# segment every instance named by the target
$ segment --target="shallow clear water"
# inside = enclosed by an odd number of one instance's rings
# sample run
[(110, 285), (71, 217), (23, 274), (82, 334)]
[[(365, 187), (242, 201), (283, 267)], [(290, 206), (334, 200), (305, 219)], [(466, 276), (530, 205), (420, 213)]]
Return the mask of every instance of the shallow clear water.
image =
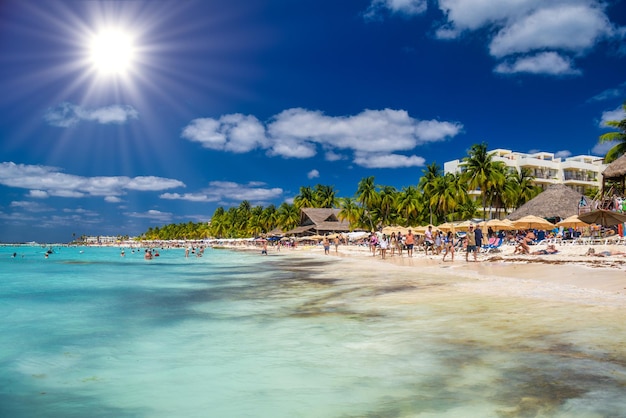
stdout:
[(41, 247), (0, 247), (0, 417), (363, 417), (626, 417), (626, 326), (622, 309), (533, 299), (495, 297), (462, 291), (446, 276), (424, 276), (415, 271), (394, 269), (388, 274), (354, 269), (354, 260), (270, 256), (222, 250), (207, 250), (202, 258), (185, 258), (182, 250), (161, 250), (161, 256), (149, 261), (127, 249), (124, 258), (116, 248), (58, 248), (47, 260)]

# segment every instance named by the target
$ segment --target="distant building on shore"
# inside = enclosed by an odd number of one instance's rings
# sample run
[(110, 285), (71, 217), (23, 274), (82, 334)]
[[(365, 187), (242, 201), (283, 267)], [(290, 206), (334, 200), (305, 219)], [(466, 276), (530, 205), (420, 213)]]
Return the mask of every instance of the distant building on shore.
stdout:
[[(527, 168), (531, 175), (535, 178), (534, 183), (544, 189), (553, 184), (564, 184), (581, 194), (585, 194), (588, 190), (600, 189), (602, 185), (602, 173), (607, 166), (603, 162), (603, 158), (598, 156), (582, 155), (563, 158), (555, 157), (555, 153), (545, 152), (539, 152), (530, 154), (504, 149), (495, 149), (487, 152), (492, 155), (493, 161), (502, 161), (508, 168), (521, 172), (522, 168)], [(444, 163), (444, 173), (459, 173), (463, 171), (462, 160), (458, 159)]]

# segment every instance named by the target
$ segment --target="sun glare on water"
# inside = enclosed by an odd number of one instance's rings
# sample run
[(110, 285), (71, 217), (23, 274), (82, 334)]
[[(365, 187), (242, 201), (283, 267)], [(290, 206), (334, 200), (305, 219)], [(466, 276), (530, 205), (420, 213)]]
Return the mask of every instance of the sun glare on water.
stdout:
[(90, 56), (92, 65), (99, 73), (107, 75), (124, 75), (129, 71), (132, 65), (134, 56), (134, 47), (132, 37), (127, 33), (121, 30), (115, 29), (107, 29), (95, 35), (92, 39), (90, 45)]

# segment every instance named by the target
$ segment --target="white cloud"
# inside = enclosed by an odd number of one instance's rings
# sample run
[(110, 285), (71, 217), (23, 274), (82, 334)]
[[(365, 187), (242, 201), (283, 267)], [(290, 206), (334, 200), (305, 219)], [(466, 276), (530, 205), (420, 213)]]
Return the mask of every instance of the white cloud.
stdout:
[(310, 179), (319, 178), (320, 174), (318, 170), (314, 169), (307, 173), (307, 178)]
[(30, 190), (29, 193), (29, 197), (36, 198), (48, 198), (49, 196), (49, 195), (46, 191), (40, 190)]
[(603, 112), (599, 124), (600, 127), (605, 128), (614, 129), (606, 124), (607, 121), (620, 121), (626, 118), (626, 113), (621, 105), (620, 107), (613, 110)]
[(191, 141), (201, 143), (203, 147), (211, 149), (227, 151), (238, 153), (248, 152), (258, 147), (264, 147), (267, 142), (265, 128), (261, 122), (253, 116), (247, 116), (240, 114), (231, 114), (223, 116), (219, 119), (205, 118), (196, 119), (183, 129), (182, 137)]
[(408, 156), (396, 154), (377, 155), (367, 154), (363, 154), (355, 157), (355, 163), (367, 168), (382, 168), (415, 167), (424, 166), (425, 162), (424, 158), (417, 156)]
[(254, 204), (260, 204), (268, 202), (280, 197), (283, 193), (282, 188), (267, 188), (265, 183), (259, 182), (250, 182), (246, 184), (224, 181), (213, 181), (209, 183), (209, 187), (196, 193), (187, 193), (183, 194), (175, 193), (165, 193), (160, 195), (160, 198), (170, 200), (183, 200), (197, 202), (240, 202), (244, 200), (248, 200)]
[(567, 58), (565, 58), (554, 52), (545, 52), (532, 56), (522, 57), (512, 62), (504, 62), (498, 65), (493, 71), (504, 74), (521, 73), (560, 75), (576, 75), (580, 74), (580, 70), (572, 68), (572, 62)]
[[(623, 37), (624, 29), (615, 27), (609, 20), (605, 12), (605, 3), (598, 0), (499, 0), (496, 6), (492, 0), (439, 0), (439, 6), (447, 18), (436, 30), (436, 36), (440, 39), (453, 39), (473, 31), (486, 30), (490, 34), (489, 51), (492, 56), (500, 60), (508, 58), (508, 62), (502, 62), (496, 67), (496, 72), (507, 73), (523, 72), (536, 74), (563, 75), (579, 74), (570, 60), (586, 53), (592, 49), (603, 39), (619, 39)], [(546, 57), (552, 57), (552, 63), (547, 62)]]
[(593, 155), (595, 155), (604, 156), (613, 146), (617, 145), (617, 141), (609, 141), (611, 142), (598, 143), (593, 147), (591, 151)]
[(31, 197), (43, 198), (48, 196), (65, 197), (103, 196), (108, 199), (125, 194), (127, 190), (148, 191), (160, 191), (180, 187), (185, 187), (184, 183), (177, 180), (150, 176), (132, 178), (123, 176), (109, 177), (85, 177), (62, 173), (57, 167), (17, 164), (10, 162), (2, 162), (0, 166), (0, 184), (10, 187), (29, 189)]
[(558, 158), (566, 158), (571, 156), (573, 154), (568, 150), (560, 150), (555, 153), (555, 157)]
[[(229, 146), (234, 140), (232, 136), (234, 132), (239, 132), (239, 122), (246, 127), (252, 119), (256, 125), (259, 121), (252, 116), (232, 115), (223, 116), (219, 119), (196, 119), (183, 129), (183, 138), (201, 142), (207, 148), (236, 152), (250, 151), (255, 147), (267, 150), (268, 155), (286, 158), (309, 158), (315, 156), (320, 148), (325, 152), (326, 159), (330, 161), (342, 159), (342, 152), (362, 153), (388, 155), (398, 151), (410, 151), (420, 145), (431, 142), (442, 141), (455, 136), (462, 131), (463, 125), (457, 122), (444, 122), (435, 120), (423, 121), (412, 118), (406, 111), (389, 109), (377, 110), (366, 110), (356, 115), (348, 116), (328, 116), (319, 111), (312, 111), (300, 108), (292, 108), (284, 111), (271, 118), (266, 127), (260, 126), (255, 129), (258, 134), (263, 133), (262, 140), (249, 140), (246, 147), (235, 147)], [(229, 121), (226, 129), (224, 121)], [(253, 135), (246, 138), (259, 138)], [(365, 160), (359, 158), (356, 162)]]
[(126, 123), (129, 119), (138, 119), (139, 115), (137, 111), (131, 106), (127, 105), (113, 105), (91, 109), (86, 108), (67, 102), (63, 102), (57, 106), (49, 108), (44, 115), (44, 118), (50, 125), (58, 127), (68, 127), (76, 125), (81, 121), (94, 121), (100, 124), (109, 124), (113, 123), (120, 124)]
[(42, 204), (37, 202), (27, 201), (14, 201), (9, 205), (13, 208), (17, 208), (17, 209), (33, 213), (37, 213), (42, 212), (51, 211), (52, 209)]
[(393, 14), (410, 16), (422, 14), (427, 10), (427, 0), (372, 0), (371, 4), (364, 13), (364, 18), (367, 20), (377, 20), (381, 19), (385, 12), (388, 11)]
[(146, 212), (132, 212), (126, 213), (126, 216), (137, 218), (141, 218), (150, 219), (155, 221), (159, 221), (164, 223), (170, 221), (173, 217), (172, 213), (168, 212), (163, 212), (156, 210), (149, 210)]
[(600, 39), (610, 34), (610, 23), (602, 10), (582, 4), (566, 5), (561, 4), (555, 7), (546, 7), (538, 9), (503, 28), (493, 39), (490, 46), (490, 53), (498, 58), (516, 53), (525, 53), (538, 50), (552, 49), (582, 52), (590, 48)]
[(626, 91), (626, 81), (617, 87), (608, 89), (605, 90), (589, 99), (588, 102), (595, 102), (609, 100), (623, 97)]

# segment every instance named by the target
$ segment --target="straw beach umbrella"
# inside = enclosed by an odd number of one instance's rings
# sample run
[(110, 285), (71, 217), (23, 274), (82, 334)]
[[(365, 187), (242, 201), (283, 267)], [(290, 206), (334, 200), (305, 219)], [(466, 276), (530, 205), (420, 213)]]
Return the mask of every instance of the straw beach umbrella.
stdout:
[(438, 229), (444, 232), (452, 231), (453, 233), (455, 230), (455, 226), (454, 224), (450, 222), (446, 222), (437, 226), (437, 230)]
[(621, 224), (626, 222), (626, 214), (600, 209), (593, 211), (589, 212), (579, 215), (579, 219), (585, 222), (592, 224), (596, 224), (604, 226), (612, 226)]
[(569, 217), (556, 223), (556, 226), (558, 226), (566, 228), (575, 228), (589, 226), (589, 224), (579, 219), (578, 215), (573, 215)]
[(492, 219), (485, 222), (482, 222), (481, 225), (482, 228), (486, 228), (490, 227), (495, 230), (511, 230), (516, 229), (515, 225), (510, 220), (506, 219), (500, 220), (502, 219)]
[(540, 217), (532, 215), (527, 215), (513, 222), (514, 226), (519, 229), (538, 229), (543, 230), (555, 228), (554, 224)]
[(460, 222), (462, 223), (456, 225), (455, 228), (458, 231), (468, 231), (470, 225), (474, 226), (474, 222), (467, 220), (468, 221)]

